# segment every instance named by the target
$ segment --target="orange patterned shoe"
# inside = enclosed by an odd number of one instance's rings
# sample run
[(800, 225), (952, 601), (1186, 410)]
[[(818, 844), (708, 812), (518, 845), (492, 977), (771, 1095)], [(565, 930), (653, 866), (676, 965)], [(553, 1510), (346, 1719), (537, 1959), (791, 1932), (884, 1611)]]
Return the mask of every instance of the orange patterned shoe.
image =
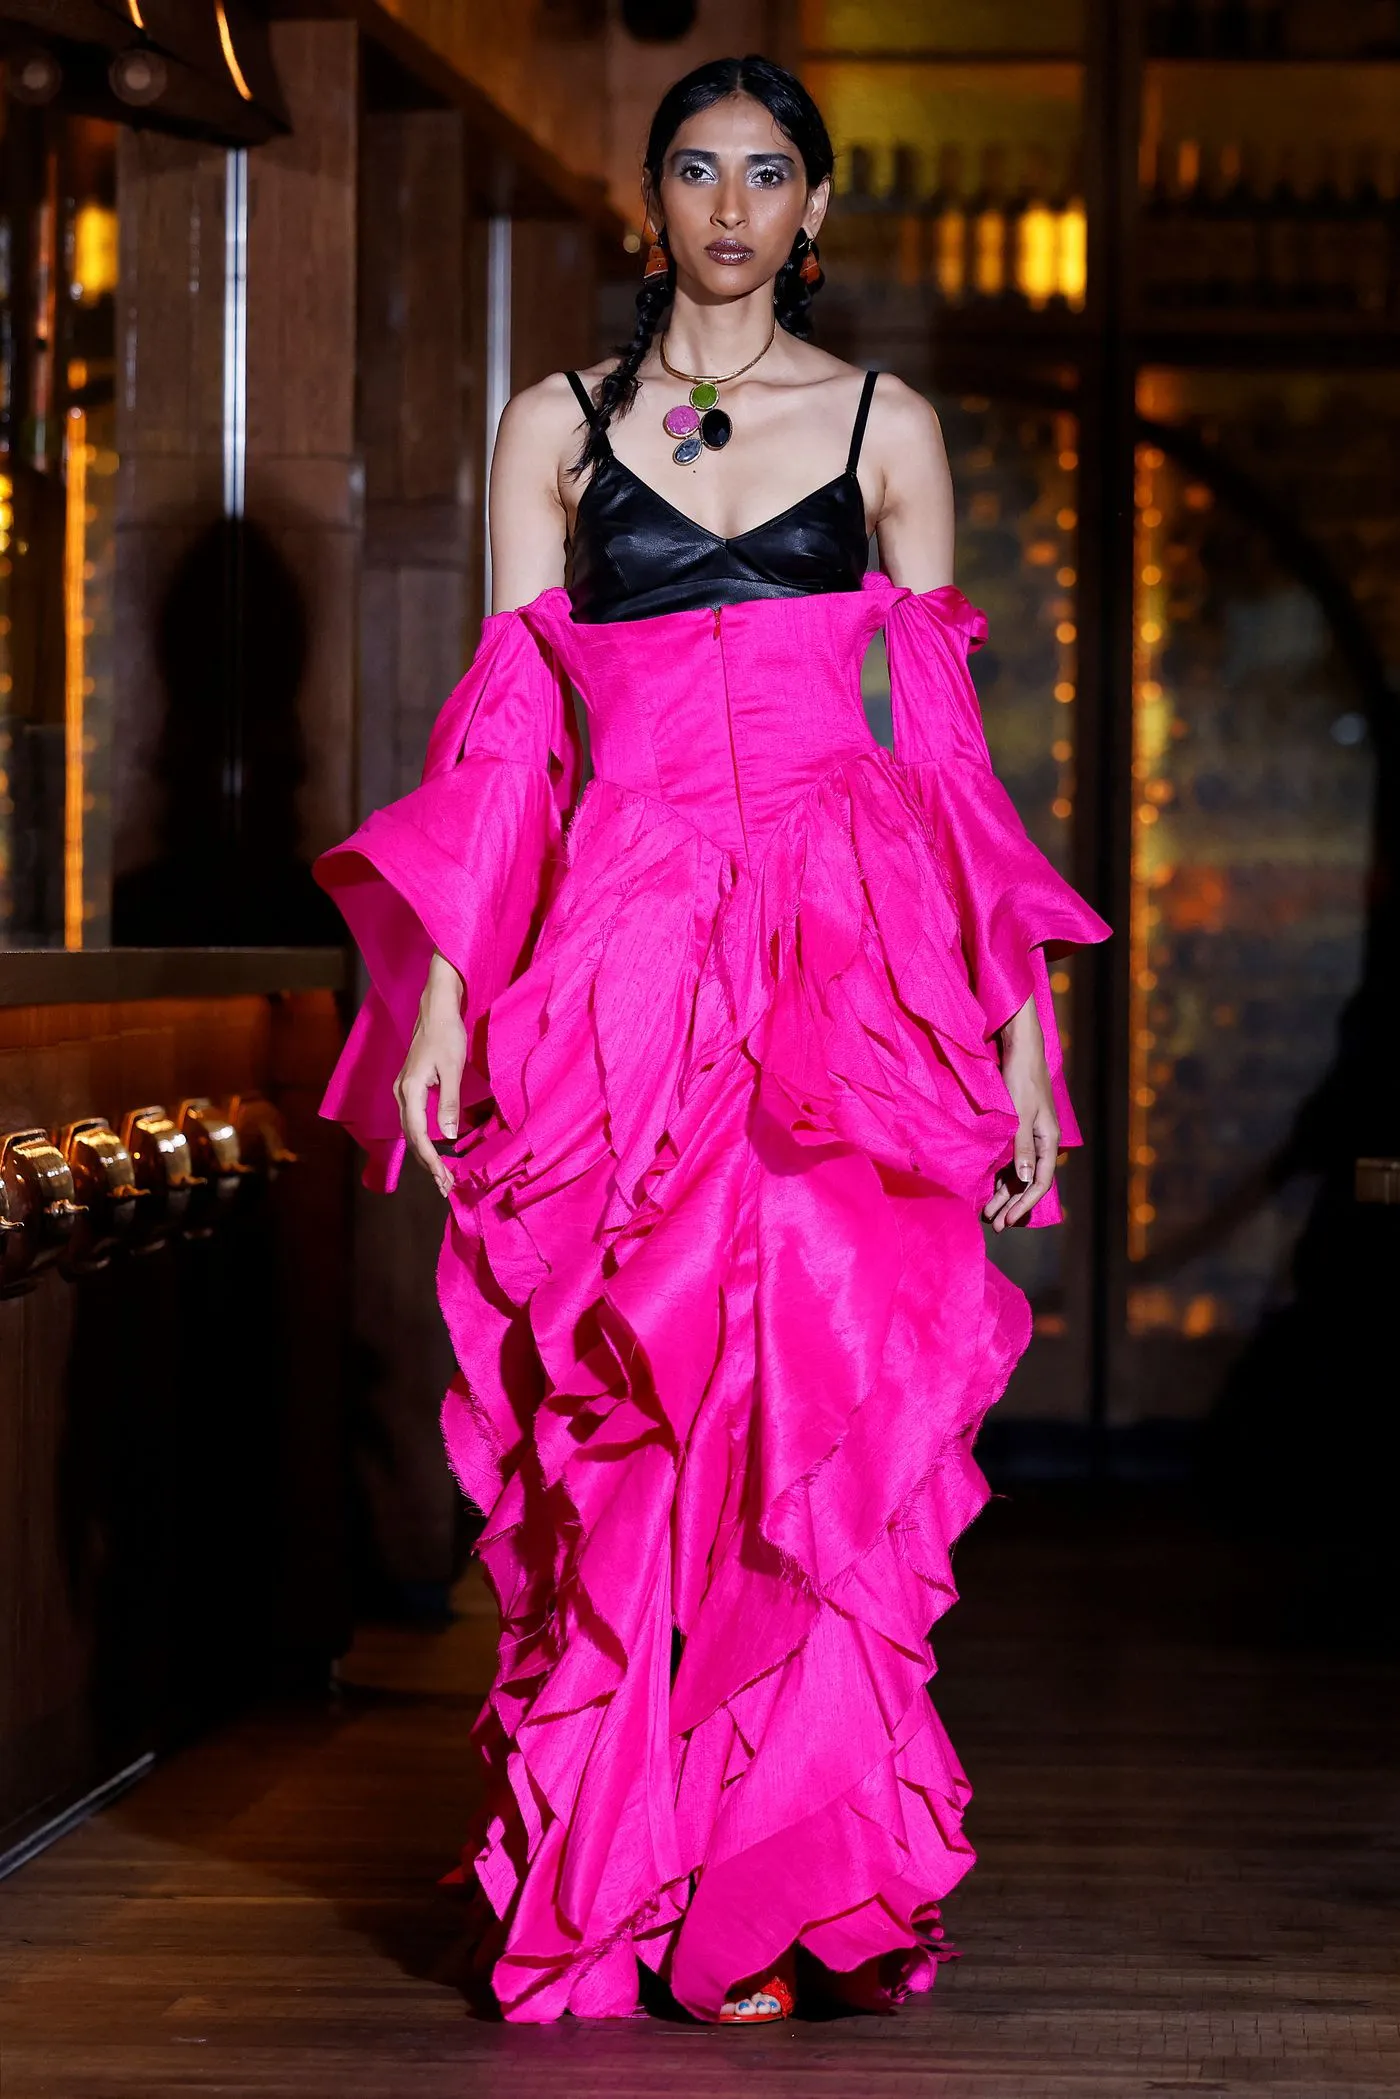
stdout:
[(720, 2009), (719, 2022), (742, 2024), (771, 2023), (791, 2018), (795, 2007), (795, 1998), (792, 1990), (781, 1975), (776, 1973), (747, 1995), (725, 1999)]

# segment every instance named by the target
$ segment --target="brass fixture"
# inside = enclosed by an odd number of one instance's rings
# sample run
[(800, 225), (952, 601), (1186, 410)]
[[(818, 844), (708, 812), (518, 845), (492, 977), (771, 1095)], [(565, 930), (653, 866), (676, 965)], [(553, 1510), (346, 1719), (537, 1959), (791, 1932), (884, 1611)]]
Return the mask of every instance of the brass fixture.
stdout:
[(227, 1112), (237, 1135), (241, 1155), (252, 1168), (263, 1170), (269, 1179), (274, 1179), (279, 1170), (298, 1163), (298, 1155), (286, 1145), (283, 1119), (274, 1104), (258, 1090), (230, 1096)]
[(208, 1186), (207, 1193), (199, 1198), (187, 1230), (194, 1236), (206, 1236), (219, 1215), (235, 1199), (241, 1181), (253, 1170), (241, 1160), (238, 1133), (228, 1115), (206, 1096), (184, 1098), (176, 1109), (175, 1124), (188, 1140), (193, 1161)]
[(1365, 1157), (1355, 1160), (1355, 1197), (1358, 1202), (1385, 1204), (1400, 1204), (1400, 1158)]
[(146, 1199), (146, 1191), (136, 1183), (133, 1160), (126, 1144), (103, 1117), (93, 1116), (65, 1126), (58, 1134), (58, 1149), (71, 1170), (76, 1195), (82, 1198), (87, 1214), (76, 1226), (66, 1265), (78, 1271), (105, 1266), (114, 1251), (131, 1237), (139, 1207)]
[(182, 1226), (196, 1192), (205, 1186), (204, 1178), (195, 1171), (189, 1139), (158, 1103), (130, 1111), (122, 1120), (121, 1139), (132, 1159), (134, 1180), (154, 1199), (139, 1220), (138, 1248), (149, 1251), (166, 1243), (170, 1229)]
[(86, 1207), (75, 1200), (74, 1180), (70, 1166), (44, 1129), (29, 1129), (0, 1135), (0, 1213), (5, 1229), (0, 1234), (0, 1292), (11, 1295), (31, 1288), (41, 1272), (61, 1258)]

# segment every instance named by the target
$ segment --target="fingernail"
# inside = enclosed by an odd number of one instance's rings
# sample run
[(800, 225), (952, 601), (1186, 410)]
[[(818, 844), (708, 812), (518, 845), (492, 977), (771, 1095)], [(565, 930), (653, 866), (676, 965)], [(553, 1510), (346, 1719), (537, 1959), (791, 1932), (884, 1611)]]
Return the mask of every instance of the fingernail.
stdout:
[(457, 1131), (457, 1126), (455, 1120), (448, 1119), (443, 1121), (441, 1127), (445, 1136), (449, 1138), (455, 1138)]

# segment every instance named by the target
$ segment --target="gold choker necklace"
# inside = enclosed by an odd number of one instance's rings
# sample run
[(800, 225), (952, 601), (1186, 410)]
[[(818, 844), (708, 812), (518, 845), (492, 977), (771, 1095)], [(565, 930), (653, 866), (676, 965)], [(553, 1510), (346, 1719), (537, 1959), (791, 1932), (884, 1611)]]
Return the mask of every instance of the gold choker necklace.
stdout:
[(733, 428), (730, 416), (718, 406), (718, 389), (752, 369), (771, 347), (776, 335), (776, 311), (768, 340), (755, 356), (728, 375), (693, 374), (675, 368), (666, 356), (664, 339), (657, 345), (662, 364), (667, 374), (690, 385), (688, 400), (669, 409), (662, 420), (667, 435), (677, 440), (672, 456), (675, 464), (690, 465), (699, 458), (703, 449), (721, 450), (729, 442)]

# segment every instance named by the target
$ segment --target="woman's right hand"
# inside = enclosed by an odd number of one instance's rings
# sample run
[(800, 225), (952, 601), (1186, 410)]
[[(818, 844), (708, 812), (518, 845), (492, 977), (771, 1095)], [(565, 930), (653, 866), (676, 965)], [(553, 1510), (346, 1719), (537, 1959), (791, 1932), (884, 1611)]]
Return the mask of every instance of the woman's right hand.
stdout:
[(444, 1198), (450, 1193), (453, 1177), (428, 1136), (427, 1097), (433, 1085), (438, 1089), (438, 1124), (445, 1138), (457, 1136), (461, 1080), (466, 1061), (466, 1034), (462, 1014), (463, 980), (457, 971), (441, 954), (433, 954), (409, 1050), (394, 1087), (403, 1129), (411, 1153), (432, 1177)]

